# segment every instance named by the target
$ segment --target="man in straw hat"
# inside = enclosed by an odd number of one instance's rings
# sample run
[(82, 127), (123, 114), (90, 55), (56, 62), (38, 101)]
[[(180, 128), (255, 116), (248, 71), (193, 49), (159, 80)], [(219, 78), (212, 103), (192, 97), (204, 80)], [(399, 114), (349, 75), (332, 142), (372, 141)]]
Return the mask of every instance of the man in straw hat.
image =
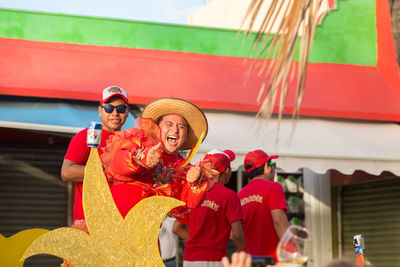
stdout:
[(137, 118), (135, 127), (118, 133), (109, 140), (102, 157), (103, 163), (107, 177), (112, 182), (111, 191), (117, 206), (124, 217), (134, 205), (144, 198), (153, 195), (161, 195), (174, 197), (185, 201), (188, 208), (195, 206), (201, 201), (208, 186), (208, 182), (204, 179), (192, 180), (186, 180), (186, 172), (190, 166), (185, 166), (185, 159), (177, 152), (190, 149), (202, 141), (207, 133), (208, 125), (204, 113), (195, 105), (182, 99), (172, 98), (159, 98), (146, 105), (143, 111), (142, 118)]
[[(231, 177), (231, 171), (230, 162), (235, 159), (235, 154), (230, 150), (221, 151), (216, 149), (213, 149), (205, 155), (204, 159), (189, 170), (187, 175), (197, 177), (204, 175), (211, 181), (215, 179), (216, 184), (208, 191), (200, 207), (193, 209), (192, 212), (183, 219), (179, 219), (174, 223), (173, 232), (182, 238), (186, 240), (183, 261), (184, 259), (183, 267), (200, 266), (221, 266), (221, 260), (226, 254), (227, 245), (230, 237), (234, 241), (238, 250), (241, 251), (245, 249), (245, 239), (241, 223), (243, 217), (239, 198), (235, 192), (223, 186), (228, 183)], [(188, 225), (189, 229), (184, 226)]]

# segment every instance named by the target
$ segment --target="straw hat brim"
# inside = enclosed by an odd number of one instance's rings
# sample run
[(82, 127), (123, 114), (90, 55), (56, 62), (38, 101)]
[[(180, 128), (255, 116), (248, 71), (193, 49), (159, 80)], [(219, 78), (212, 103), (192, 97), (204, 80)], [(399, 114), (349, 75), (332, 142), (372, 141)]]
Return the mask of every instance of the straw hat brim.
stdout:
[(142, 115), (143, 118), (150, 118), (157, 122), (162, 116), (170, 114), (176, 114), (182, 116), (188, 123), (190, 128), (188, 132), (187, 138), (183, 145), (181, 149), (184, 150), (191, 149), (193, 145), (195, 145), (203, 132), (205, 132), (204, 140), (207, 134), (208, 130), (208, 125), (207, 120), (203, 112), (195, 105), (185, 100), (177, 98), (160, 98), (155, 100), (154, 100), (147, 104), (144, 109)]

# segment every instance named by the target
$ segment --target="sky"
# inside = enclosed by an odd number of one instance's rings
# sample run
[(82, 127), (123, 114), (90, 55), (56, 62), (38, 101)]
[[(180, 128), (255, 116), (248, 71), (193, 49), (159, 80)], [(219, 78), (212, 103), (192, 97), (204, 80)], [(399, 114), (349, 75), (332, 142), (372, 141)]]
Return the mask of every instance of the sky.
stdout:
[(149, 21), (166, 23), (187, 24), (187, 19), (189, 14), (205, 5), (205, 0), (117, 0), (31, 0), (0, 0), (0, 8), (8, 8), (60, 13), (80, 15), (97, 16), (102, 17), (119, 18), (133, 20)]

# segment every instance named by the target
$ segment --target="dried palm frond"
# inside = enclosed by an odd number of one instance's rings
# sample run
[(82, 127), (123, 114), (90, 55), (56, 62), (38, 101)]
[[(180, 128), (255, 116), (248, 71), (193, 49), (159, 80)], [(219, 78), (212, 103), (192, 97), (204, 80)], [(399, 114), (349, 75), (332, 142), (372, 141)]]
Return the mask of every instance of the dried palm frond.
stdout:
[[(314, 36), (318, 18), (318, 12), (325, 0), (251, 0), (241, 27), (242, 29), (245, 22), (249, 20), (248, 28), (245, 32), (249, 37), (253, 30), (256, 19), (260, 16), (261, 11), (265, 11), (263, 4), (265, 2), (270, 4), (255, 35), (251, 49), (250, 57), (254, 57), (257, 59), (264, 58), (258, 75), (265, 73), (265, 78), (258, 95), (258, 101), (262, 100), (262, 104), (258, 116), (269, 119), (271, 117), (278, 92), (280, 90), (279, 113), (279, 121), (282, 117), (282, 115), (286, 102), (287, 94), (290, 82), (297, 76), (297, 80), (295, 96), (295, 101), (292, 116), (295, 117), (299, 112), (304, 94), (306, 73), (307, 73), (307, 64)], [(251, 72), (254, 68), (257, 60), (256, 59), (250, 68)]]

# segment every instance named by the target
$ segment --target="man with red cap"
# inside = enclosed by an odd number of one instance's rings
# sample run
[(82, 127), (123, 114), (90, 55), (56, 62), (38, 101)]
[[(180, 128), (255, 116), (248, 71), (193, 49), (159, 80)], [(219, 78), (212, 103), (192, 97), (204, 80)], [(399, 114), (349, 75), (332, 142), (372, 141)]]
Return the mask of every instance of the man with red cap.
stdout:
[[(241, 223), (243, 218), (239, 199), (236, 193), (224, 186), (229, 182), (231, 175), (231, 171), (230, 162), (235, 159), (235, 155), (231, 150), (220, 151), (215, 149), (206, 154), (203, 160), (194, 166), (189, 170), (187, 176), (194, 181), (197, 177), (204, 176), (210, 181), (214, 180), (216, 182), (212, 188), (208, 191), (200, 207), (193, 209), (190, 214), (185, 216), (185, 219), (176, 221), (172, 231), (186, 241), (183, 261), (184, 259), (183, 267), (200, 266), (221, 266), (221, 258), (226, 255), (227, 245), (230, 237), (234, 241), (238, 250), (241, 251), (245, 249), (245, 239)], [(189, 229), (184, 225), (186, 224)]]
[(244, 220), (243, 227), (246, 239), (246, 252), (254, 256), (273, 256), (277, 261), (276, 253), (276, 249), (280, 239), (289, 225), (289, 223), (286, 215), (287, 209), (284, 192), (280, 183), (274, 181), (276, 164), (270, 160), (280, 157), (277, 155), (269, 155), (261, 150), (250, 151), (245, 157), (244, 165), (247, 176), (251, 180), (238, 194), (241, 204), (244, 216)]
[[(75, 199), (73, 213), (73, 225), (77, 222), (84, 220), (84, 216), (82, 204), (82, 192), (84, 172), (85, 166), (89, 156), (91, 148), (87, 146), (87, 128), (86, 128), (75, 135), (71, 140), (61, 168), (61, 176), (64, 181), (68, 181), (75, 182)], [(100, 155), (102, 154), (105, 145), (108, 138), (116, 132), (120, 130), (128, 118), (129, 112), (128, 98), (125, 90), (118, 86), (110, 86), (103, 90), (98, 108), (99, 116), (103, 125), (102, 130), (100, 143), (97, 149)]]

